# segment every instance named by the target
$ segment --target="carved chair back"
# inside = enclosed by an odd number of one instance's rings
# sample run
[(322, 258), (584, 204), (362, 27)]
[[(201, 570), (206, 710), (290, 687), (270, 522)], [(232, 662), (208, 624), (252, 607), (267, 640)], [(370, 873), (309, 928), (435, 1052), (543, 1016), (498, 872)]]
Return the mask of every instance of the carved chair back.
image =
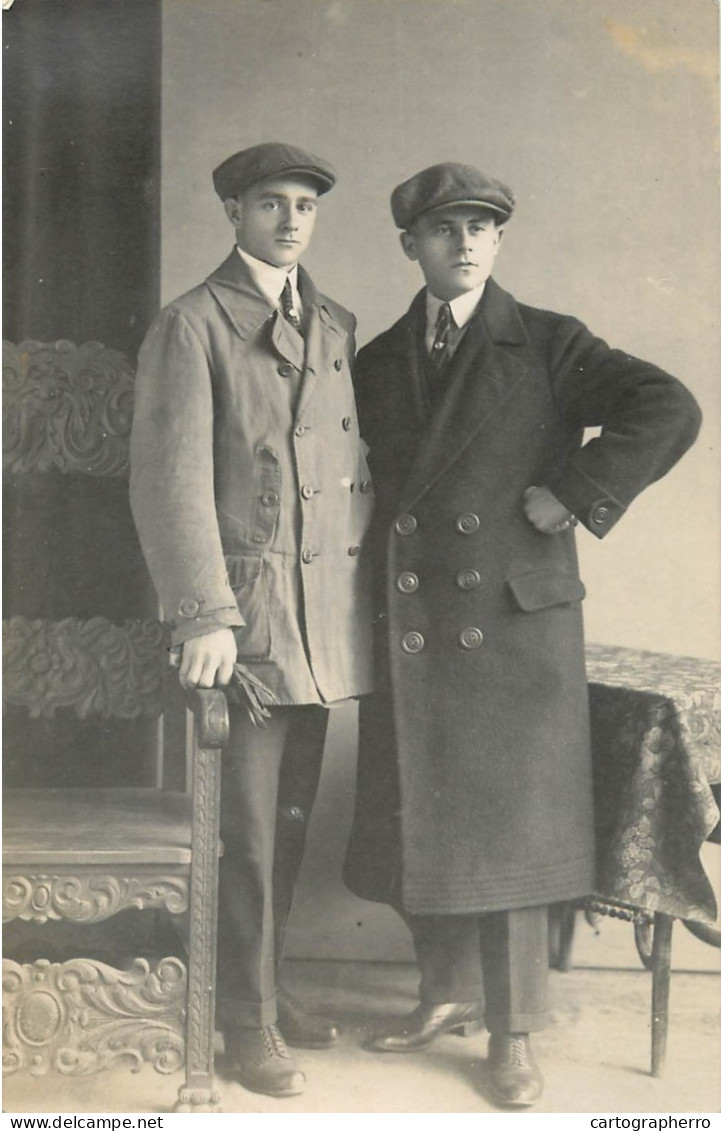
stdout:
[[(144, 787), (6, 789), (3, 849), (3, 916), (5, 921), (99, 923), (127, 909), (161, 909), (181, 917), (187, 938), (188, 964), (171, 954), (152, 962), (139, 958), (120, 970), (91, 957), (59, 962), (3, 960), (3, 1072), (89, 1074), (122, 1059), (137, 1067), (147, 1061), (164, 1073), (186, 1064), (186, 1080), (179, 1093), (179, 1110), (214, 1107), (219, 1101), (213, 1086), (213, 1031), (220, 765), (218, 752), (227, 735), (227, 709), (222, 692), (196, 692), (190, 705), (197, 720), (197, 740), (190, 744), (189, 788), (161, 791), (161, 774), (153, 772)], [(71, 576), (77, 563), (70, 554), (68, 581), (55, 603), (26, 593), (23, 578), (33, 572), (31, 563), (14, 573), (13, 614), (3, 623), (4, 709), (46, 723), (49, 736), (70, 717), (91, 725), (95, 719), (143, 720), (154, 728), (173, 704), (172, 742), (186, 752), (183, 703), (175, 679), (167, 679), (167, 635), (156, 617), (117, 618), (127, 595), (143, 608), (125, 574), (113, 579), (103, 615), (86, 615), (94, 580)], [(125, 505), (134, 375), (125, 356), (98, 343), (39, 343), (3, 344), (3, 466), (7, 482), (39, 476), (42, 500), (81, 478), (115, 485)], [(55, 559), (68, 513), (58, 506), (44, 543)], [(110, 558), (122, 558), (130, 529), (109, 526)], [(71, 589), (82, 615), (34, 616), (36, 609), (69, 612), (65, 588)], [(133, 758), (126, 736), (112, 757)], [(102, 737), (88, 757), (101, 761), (106, 754)], [(41, 755), (37, 742), (23, 752), (27, 760)]]

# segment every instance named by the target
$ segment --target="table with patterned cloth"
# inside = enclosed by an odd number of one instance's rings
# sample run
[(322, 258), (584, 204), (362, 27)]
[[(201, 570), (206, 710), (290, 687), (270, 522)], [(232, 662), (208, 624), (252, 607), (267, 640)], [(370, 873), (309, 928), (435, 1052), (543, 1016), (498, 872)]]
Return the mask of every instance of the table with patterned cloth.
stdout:
[(597, 895), (648, 912), (705, 923), (716, 920), (716, 903), (711, 885), (699, 858), (699, 850), (708, 837), (718, 838), (719, 809), (711, 787), (721, 782), (721, 664), (712, 661), (591, 644), (586, 649), (591, 711), (597, 844)]

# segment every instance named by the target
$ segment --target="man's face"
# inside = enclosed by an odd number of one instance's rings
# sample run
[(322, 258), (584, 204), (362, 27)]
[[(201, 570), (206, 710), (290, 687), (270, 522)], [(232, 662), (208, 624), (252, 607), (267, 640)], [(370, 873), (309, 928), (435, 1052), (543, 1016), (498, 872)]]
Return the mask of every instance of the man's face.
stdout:
[(312, 183), (301, 178), (280, 176), (275, 178), (269, 178), (252, 185), (236, 199), (225, 200), (226, 212), (235, 227), (237, 243), (244, 250), (256, 258), (277, 267), (292, 268), (309, 245), (316, 218), (318, 191)]
[(419, 263), (430, 291), (438, 298), (448, 301), (479, 286), (486, 281), (491, 273), (504, 231), (497, 227), (493, 215), (477, 206), (450, 205), (419, 216), (411, 231), (401, 233), (402, 246), (408, 258)]

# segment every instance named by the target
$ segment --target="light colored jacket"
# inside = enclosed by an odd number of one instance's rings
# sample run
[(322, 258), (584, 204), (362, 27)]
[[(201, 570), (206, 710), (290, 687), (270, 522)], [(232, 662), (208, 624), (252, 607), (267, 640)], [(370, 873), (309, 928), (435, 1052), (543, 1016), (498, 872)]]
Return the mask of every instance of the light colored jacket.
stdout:
[(223, 626), (235, 627), (240, 659), (273, 690), (282, 704), (330, 702), (362, 694), (371, 688), (370, 613), (364, 540), (371, 516), (374, 495), (358, 427), (351, 378), (355, 320), (350, 313), (317, 292), (306, 272), (298, 269), (305, 324), (304, 341), (257, 288), (236, 250), (207, 280), (163, 309), (152, 324), (139, 355), (131, 449), (131, 503), (145, 557), (176, 644)]

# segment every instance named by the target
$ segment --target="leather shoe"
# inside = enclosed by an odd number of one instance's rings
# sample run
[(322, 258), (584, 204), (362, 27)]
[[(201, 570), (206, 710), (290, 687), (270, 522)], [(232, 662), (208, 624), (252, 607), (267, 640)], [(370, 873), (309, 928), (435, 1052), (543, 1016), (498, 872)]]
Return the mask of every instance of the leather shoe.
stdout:
[(365, 1045), (368, 1050), (384, 1052), (414, 1052), (427, 1048), (439, 1037), (447, 1033), (468, 1036), (481, 1027), (482, 1009), (479, 1003), (468, 1003), (420, 1004), (410, 1015), (397, 1021), (386, 1029), (373, 1032)]
[(226, 1061), (232, 1074), (242, 1086), (251, 1091), (277, 1097), (294, 1096), (303, 1092), (306, 1081), (305, 1075), (289, 1056), (281, 1035), (276, 1025), (254, 1028), (244, 1027), (225, 1034)]
[(292, 1046), (317, 1049), (327, 1048), (337, 1043), (341, 1034), (341, 1028), (337, 1023), (323, 1016), (307, 1013), (301, 1004), (286, 990), (279, 990), (277, 999), (278, 1025), (286, 1041)]
[(529, 1034), (491, 1034), (488, 1052), (488, 1062), (491, 1084), (496, 1101), (502, 1106), (523, 1107), (534, 1105), (543, 1092), (543, 1078), (531, 1050)]

